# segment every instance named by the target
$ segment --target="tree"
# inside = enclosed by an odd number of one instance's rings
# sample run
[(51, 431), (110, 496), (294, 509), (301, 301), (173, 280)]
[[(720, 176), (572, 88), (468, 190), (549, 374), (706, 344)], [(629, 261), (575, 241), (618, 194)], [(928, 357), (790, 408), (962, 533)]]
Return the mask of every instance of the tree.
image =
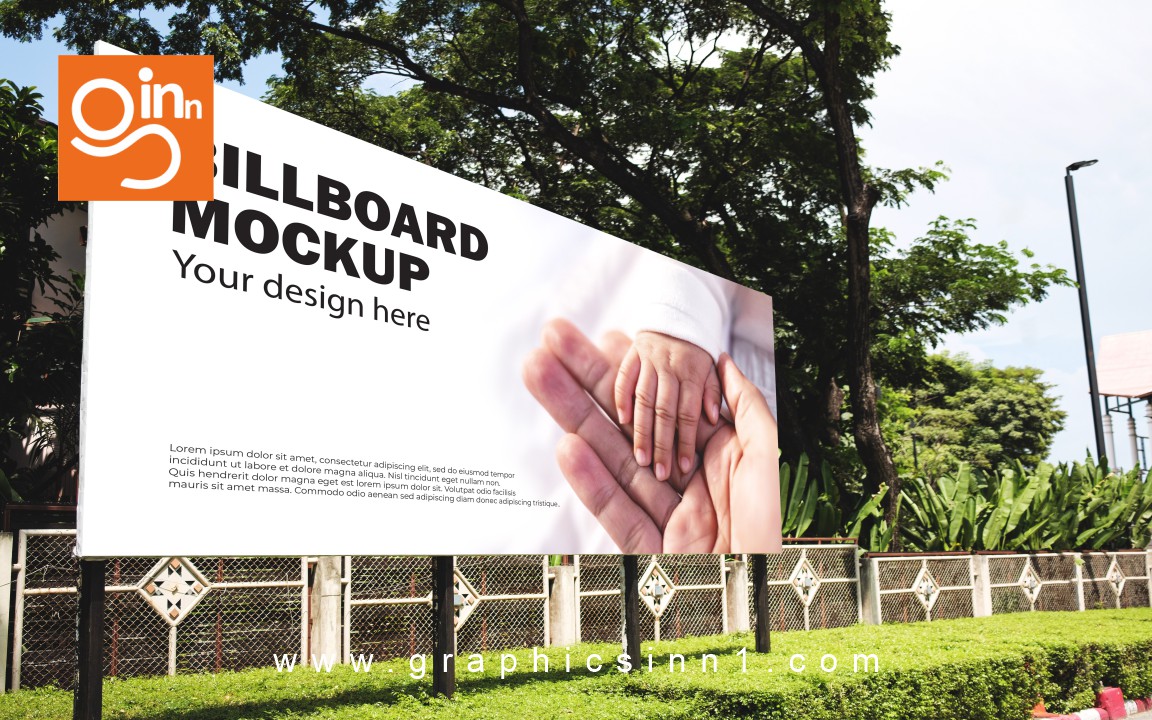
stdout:
[(924, 379), (915, 386), (900, 391), (906, 401), (906, 412), (894, 415), (888, 429), (895, 440), (897, 460), (902, 472), (920, 475), (930, 480), (955, 471), (961, 461), (983, 472), (1019, 465), (1032, 472), (1045, 457), (1055, 435), (1062, 429), (1066, 413), (1057, 408), (1057, 398), (1049, 394), (1052, 386), (1041, 381), (1042, 371), (1031, 367), (996, 368), (989, 362), (976, 364), (963, 355), (938, 354), (929, 357)]
[(42, 120), (41, 95), (32, 88), (18, 86), (10, 80), (0, 79), (0, 342), (13, 343), (30, 311), (32, 291), (37, 285), (42, 290), (52, 279), (51, 263), (57, 255), (33, 229), (66, 207), (56, 200), (56, 128)]
[(895, 251), (891, 235), (882, 229), (873, 232), (874, 264), (874, 299), (872, 317), (876, 340), (873, 351), (878, 371), (891, 386), (906, 387), (923, 381), (931, 369), (926, 356), (947, 334), (971, 332), (1006, 322), (1008, 312), (1016, 306), (1043, 299), (1051, 286), (1071, 286), (1072, 281), (1063, 270), (1034, 263), (1023, 266), (1033, 255), (1027, 248), (1022, 250), (1023, 261), (1010, 251), (1005, 240), (990, 245), (976, 241), (977, 227), (974, 219), (952, 220), (941, 217), (932, 222), (926, 233), (903, 250)]
[[(80, 383), (81, 280), (57, 276), (50, 265), (58, 255), (34, 229), (72, 205), (56, 201), (56, 128), (41, 119), (40, 94), (7, 80), (0, 80), (0, 374), (0, 476), (0, 490), (6, 500), (38, 497), (56, 487), (62, 477), (75, 468), (78, 451), (78, 414)], [(56, 296), (59, 311), (33, 316), (32, 293), (35, 288)], [(8, 454), (15, 444), (23, 444), (33, 463), (21, 467)], [(55, 451), (46, 463), (41, 459), (49, 448)]]
[[(0, 4), (0, 30), (12, 37), (35, 38), (56, 14), (63, 19), (56, 36), (80, 50), (102, 38), (140, 52), (210, 52), (216, 56), (218, 76), (236, 78), (244, 62), (267, 50), (283, 53), (285, 74), (272, 85), (269, 98), (283, 107), (771, 294), (776, 300), (778, 382), (782, 449), (793, 460), (806, 450), (817, 460), (840, 440), (842, 385), (848, 382), (854, 443), (867, 471), (865, 490), (889, 485), (898, 499), (898, 476), (879, 429), (873, 364), (876, 299), (872, 285), (871, 209), (879, 202), (900, 204), (915, 187), (931, 187), (943, 177), (939, 169), (884, 171), (864, 166), (854, 129), (867, 122), (872, 79), (898, 50), (887, 40), (888, 18), (877, 0), (848, 3), (696, 0), (690, 3), (577, 0), (530, 4), (520, 0), (461, 3), (260, 0), (241, 4), (186, 0), (151, 3), (168, 13), (166, 35), (129, 0), (82, 8), (56, 0), (8, 0)], [(400, 78), (411, 86), (391, 98), (362, 90), (362, 80), (379, 72)]]

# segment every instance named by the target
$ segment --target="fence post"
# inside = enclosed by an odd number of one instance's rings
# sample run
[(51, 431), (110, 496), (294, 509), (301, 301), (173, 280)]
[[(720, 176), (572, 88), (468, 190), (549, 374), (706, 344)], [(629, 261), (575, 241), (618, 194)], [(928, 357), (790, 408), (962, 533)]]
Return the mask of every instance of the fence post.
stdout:
[(989, 556), (985, 555), (973, 555), (973, 617), (987, 617), (993, 614), (991, 591), (991, 584)]
[(727, 628), (729, 633), (745, 632), (750, 629), (750, 618), (748, 598), (748, 573), (747, 564), (741, 560), (730, 560), (726, 562), (727, 570), (725, 582), (726, 592), (725, 613)]
[(1085, 611), (1083, 567), (1084, 559), (1082, 554), (1078, 553), (1073, 553), (1074, 559), (1076, 590), (1078, 609), (1080, 611)]
[[(1152, 604), (1152, 544), (1145, 551), (1146, 573), (1146, 580), (1148, 588), (1148, 594), (1151, 606)], [(1152, 422), (1152, 403), (1149, 407), (1150, 422)], [(1152, 466), (1152, 453), (1150, 453), (1150, 460), (1149, 465)], [(1146, 482), (1152, 482), (1152, 476), (1151, 474)]]
[(883, 621), (882, 614), (879, 575), (879, 559), (865, 555), (861, 557), (860, 566), (860, 589), (863, 620), (864, 624), (880, 625)]
[(351, 612), (352, 586), (351, 582), (352, 564), (352, 556), (344, 556), (342, 565), (341, 588), (343, 598), (342, 609), (342, 645), (345, 663), (350, 662), (351, 648)]
[(548, 620), (550, 628), (549, 645), (566, 647), (574, 645), (577, 641), (576, 582), (576, 567), (569, 565), (551, 566), (550, 571), (552, 579), (548, 596)]
[(341, 572), (342, 558), (338, 556), (322, 556), (317, 558), (311, 592), (311, 602), (313, 615), (309, 647), (309, 653), (322, 663), (329, 658), (334, 658), (339, 662), (343, 662), (342, 643), (342, 601)]
[(11, 613), (11, 581), (13, 568), (12, 547), (13, 537), (11, 533), (0, 533), (0, 693), (4, 692), (5, 688), (8, 668), (7, 662), (8, 652), (8, 635)]
[(433, 653), (433, 694), (449, 698), (453, 697), (455, 686), (455, 655), (456, 651), (454, 589), (454, 556), (432, 556), (432, 569)]

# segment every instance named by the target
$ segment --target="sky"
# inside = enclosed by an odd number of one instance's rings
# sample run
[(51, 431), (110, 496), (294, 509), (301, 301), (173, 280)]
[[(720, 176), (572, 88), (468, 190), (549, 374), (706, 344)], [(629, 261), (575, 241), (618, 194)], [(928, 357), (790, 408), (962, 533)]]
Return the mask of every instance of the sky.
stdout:
[[(926, 166), (942, 159), (952, 176), (933, 193), (920, 191), (901, 209), (878, 208), (873, 223), (893, 230), (904, 244), (921, 234), (936, 216), (976, 219), (975, 239), (986, 244), (1006, 240), (1012, 249), (1030, 248), (1037, 262), (1073, 271), (1072, 245), (1063, 178), (1065, 166), (1080, 160), (1099, 159), (1099, 164), (1075, 172), (1076, 193), (1093, 332), (1097, 349), (1101, 336), (1152, 329), (1152, 304), (1143, 299), (1152, 263), (1152, 230), (1143, 223), (1152, 193), (1152, 93), (1145, 91), (1152, 68), (1152, 44), (1147, 43), (1146, 28), (1152, 25), (1152, 4), (1133, 0), (1086, 3), (1063, 0), (1022, 0), (1010, 3), (993, 0), (890, 0), (885, 6), (892, 15), (892, 39), (902, 50), (876, 82), (877, 97), (871, 102), (872, 124), (859, 130), (870, 165), (892, 168)], [(1045, 300), (1012, 312), (1007, 323), (981, 332), (948, 337), (941, 348), (1000, 365), (1029, 365), (1042, 369), (1068, 416), (1065, 429), (1056, 437), (1050, 457), (1058, 462), (1082, 458), (1094, 444), (1087, 376), (1076, 289), (1056, 287)], [(41, 42), (23, 45), (0, 39), (0, 76), (41, 88), (48, 119), (56, 120), (56, 55), (69, 52), (46, 36)], [(247, 67), (245, 85), (226, 85), (257, 98), (264, 91), (264, 79), (279, 69), (277, 59), (265, 57)], [(1117, 455), (1113, 465), (1132, 466), (1123, 418), (1115, 415)], [(1142, 403), (1138, 407), (1138, 432), (1149, 434)]]
[[(1145, 29), (1152, 23), (1152, 4), (1135, 2), (996, 2), (991, 0), (937, 1), (895, 0), (885, 4), (892, 17), (892, 39), (902, 50), (877, 80), (871, 127), (860, 131), (870, 164), (891, 168), (927, 165), (942, 159), (951, 170), (951, 180), (932, 193), (918, 192), (904, 209), (878, 209), (873, 220), (906, 240), (919, 236), (936, 216), (976, 219), (978, 242), (1007, 241), (1012, 249), (1027, 247), (1036, 253), (1035, 261), (1075, 271), (1063, 175), (1069, 163), (1096, 158), (1100, 163), (1073, 173), (1092, 327), (1098, 349), (1101, 336), (1152, 329), (1152, 304), (1145, 300), (1152, 261), (1152, 229), (1144, 223), (1152, 191), (1152, 94), (1146, 91), (1152, 56)], [(1043, 302), (1014, 311), (1006, 324), (981, 332), (946, 338), (945, 349), (1003, 365), (1030, 365), (1044, 370), (1044, 380), (1053, 384), (1068, 418), (1050, 453), (1054, 460), (1080, 459), (1095, 445), (1077, 290), (1056, 287)], [(1124, 417), (1116, 416), (1117, 465), (1132, 467)], [(1143, 402), (1138, 407), (1138, 432), (1148, 435)]]

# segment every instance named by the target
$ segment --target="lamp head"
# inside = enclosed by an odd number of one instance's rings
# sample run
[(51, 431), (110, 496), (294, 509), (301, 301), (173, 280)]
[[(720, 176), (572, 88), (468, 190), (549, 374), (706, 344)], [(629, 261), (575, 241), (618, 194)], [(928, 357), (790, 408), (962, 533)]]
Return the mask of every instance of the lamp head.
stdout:
[(1067, 166), (1066, 170), (1070, 172), (1086, 167), (1096, 164), (1098, 161), (1096, 158), (1091, 160), (1079, 161)]

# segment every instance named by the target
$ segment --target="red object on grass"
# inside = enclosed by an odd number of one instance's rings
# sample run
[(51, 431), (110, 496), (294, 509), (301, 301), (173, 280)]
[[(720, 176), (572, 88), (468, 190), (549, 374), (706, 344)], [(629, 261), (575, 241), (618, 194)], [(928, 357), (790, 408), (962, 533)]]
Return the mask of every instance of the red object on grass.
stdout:
[(1097, 709), (1105, 710), (1111, 720), (1117, 720), (1128, 717), (1121, 688), (1107, 687), (1102, 689), (1097, 695)]

